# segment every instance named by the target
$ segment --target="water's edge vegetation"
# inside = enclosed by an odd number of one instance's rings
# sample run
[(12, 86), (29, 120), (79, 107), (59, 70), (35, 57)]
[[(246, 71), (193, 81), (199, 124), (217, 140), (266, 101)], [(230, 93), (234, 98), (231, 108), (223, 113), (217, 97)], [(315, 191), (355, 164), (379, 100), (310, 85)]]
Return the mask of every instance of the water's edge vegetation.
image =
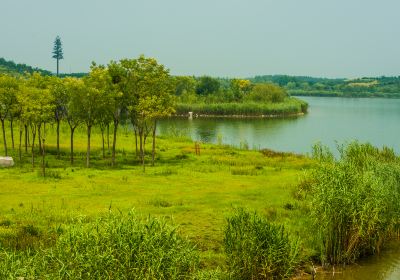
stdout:
[(284, 102), (276, 103), (257, 103), (253, 102), (245, 103), (210, 103), (212, 104), (202, 103), (187, 104), (179, 103), (176, 106), (176, 114), (183, 116), (187, 116), (189, 112), (193, 112), (193, 115), (214, 117), (217, 116), (240, 117), (280, 117), (300, 115), (307, 113), (308, 106), (307, 103), (301, 100), (292, 97), (290, 98), (286, 98)]

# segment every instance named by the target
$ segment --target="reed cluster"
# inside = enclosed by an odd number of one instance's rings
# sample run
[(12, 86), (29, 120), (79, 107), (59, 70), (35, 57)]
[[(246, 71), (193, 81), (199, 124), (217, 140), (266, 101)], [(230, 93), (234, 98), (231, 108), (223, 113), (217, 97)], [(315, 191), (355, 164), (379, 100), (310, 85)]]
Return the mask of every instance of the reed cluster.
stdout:
[(361, 144), (356, 141), (349, 144), (339, 147), (339, 157), (335, 158), (329, 150), (319, 145), (314, 147), (313, 157), (319, 162), (317, 167), (310, 172), (306, 182), (301, 185), (307, 190), (313, 222), (313, 226), (311, 230), (316, 232), (316, 244), (320, 253), (322, 263), (336, 264), (341, 263), (351, 263), (361, 256), (378, 252), (386, 240), (397, 230), (400, 223), (400, 163), (399, 159), (392, 150), (387, 148), (379, 149), (367, 144)]
[(190, 112), (201, 115), (212, 115), (241, 116), (281, 116), (294, 115), (304, 113), (306, 113), (308, 105), (306, 102), (293, 98), (287, 98), (284, 102), (274, 103), (239, 102), (223, 103), (201, 103), (185, 104), (181, 103), (177, 104), (176, 110), (177, 114), (186, 114)]
[(224, 245), (227, 256), (227, 263), (229, 272), (233, 279), (286, 279), (291, 276), (298, 263), (299, 249), (298, 243), (291, 241), (283, 226), (271, 223), (256, 213), (251, 213), (239, 208), (234, 215), (228, 219), (224, 234)]
[(125, 214), (111, 214), (88, 223), (83, 221), (79, 221), (68, 228), (58, 238), (55, 246), (23, 250), (12, 250), (0, 249), (0, 279), (6, 279), (140, 279), (186, 279), (193, 273), (198, 266), (199, 258), (197, 249), (188, 241), (178, 236), (175, 229), (162, 221), (150, 218), (145, 221), (139, 220), (134, 213)]

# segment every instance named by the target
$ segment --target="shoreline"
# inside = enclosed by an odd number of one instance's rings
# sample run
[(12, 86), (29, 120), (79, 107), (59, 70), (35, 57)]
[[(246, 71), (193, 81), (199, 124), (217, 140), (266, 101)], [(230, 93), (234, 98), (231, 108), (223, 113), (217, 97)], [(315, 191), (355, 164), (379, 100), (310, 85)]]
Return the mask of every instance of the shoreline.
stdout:
[[(200, 118), (237, 118), (237, 119), (241, 118), (245, 119), (256, 118), (279, 118), (294, 117), (298, 117), (303, 116), (306, 114), (302, 112), (298, 112), (300, 113), (280, 114), (250, 115), (223, 115), (203, 114), (193, 114), (193, 118), (191, 119)], [(173, 117), (186, 118), (190, 119), (189, 115), (187, 114), (177, 114), (170, 116)]]

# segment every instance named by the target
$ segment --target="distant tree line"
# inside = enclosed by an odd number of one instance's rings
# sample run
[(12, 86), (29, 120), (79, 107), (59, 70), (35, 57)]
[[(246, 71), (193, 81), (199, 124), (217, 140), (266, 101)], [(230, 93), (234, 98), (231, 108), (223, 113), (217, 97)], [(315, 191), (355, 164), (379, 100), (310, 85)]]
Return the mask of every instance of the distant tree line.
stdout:
[(279, 85), (285, 88), (290, 94), (295, 95), (331, 96), (368, 97), (400, 97), (400, 76), (396, 77), (366, 77), (355, 79), (338, 79), (318, 78), (302, 76), (272, 75), (268, 75), (266, 76), (257, 76), (250, 79), (252, 82), (259, 83), (271, 82)]
[(37, 72), (41, 74), (42, 75), (51, 75), (53, 74), (49, 71), (34, 67), (29, 66), (25, 64), (17, 64), (13, 61), (9, 61), (3, 58), (0, 58), (0, 73), (16, 74), (20, 74), (22, 75), (26, 73), (33, 74), (31, 73)]
[(208, 76), (197, 77), (189, 76), (174, 76), (176, 86), (175, 89), (175, 93), (180, 103), (234, 103), (253, 102), (274, 103), (283, 102), (288, 95), (285, 89), (273, 83), (253, 83), (247, 79), (227, 79), (215, 78)]

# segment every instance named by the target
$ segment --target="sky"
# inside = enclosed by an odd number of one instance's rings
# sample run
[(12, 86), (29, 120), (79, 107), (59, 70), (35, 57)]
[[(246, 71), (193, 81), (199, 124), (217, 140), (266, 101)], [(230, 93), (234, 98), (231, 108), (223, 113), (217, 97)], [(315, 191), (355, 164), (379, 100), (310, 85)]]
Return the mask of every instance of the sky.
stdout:
[(159, 62), (167, 66), (173, 75), (207, 75), (223, 77), (249, 77), (257, 75), (281, 74), (339, 78), (351, 78), (369, 76), (400, 76), (400, 1), (396, 0), (207, 0), (67, 0), (0, 0), (0, 56), (13, 61), (55, 71), (56, 65), (51, 53), (55, 36), (60, 35), (63, 44), (64, 58), (60, 64), (60, 72), (87, 72), (92, 61), (103, 64), (124, 58), (134, 58), (142, 54), (156, 58)]

